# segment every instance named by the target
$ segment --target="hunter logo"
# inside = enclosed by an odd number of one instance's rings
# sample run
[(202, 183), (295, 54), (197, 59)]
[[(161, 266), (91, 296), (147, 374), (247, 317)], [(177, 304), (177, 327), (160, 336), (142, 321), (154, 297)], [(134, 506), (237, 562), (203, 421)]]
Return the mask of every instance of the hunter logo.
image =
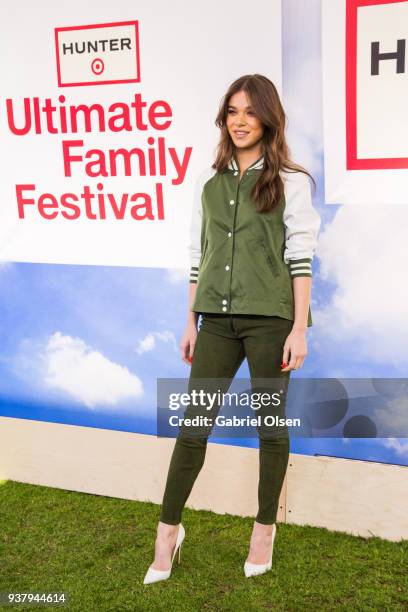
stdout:
[(126, 21), (113, 23), (55, 28), (55, 36), (58, 82), (59, 87), (87, 85), (140, 82), (139, 44), (138, 21)]

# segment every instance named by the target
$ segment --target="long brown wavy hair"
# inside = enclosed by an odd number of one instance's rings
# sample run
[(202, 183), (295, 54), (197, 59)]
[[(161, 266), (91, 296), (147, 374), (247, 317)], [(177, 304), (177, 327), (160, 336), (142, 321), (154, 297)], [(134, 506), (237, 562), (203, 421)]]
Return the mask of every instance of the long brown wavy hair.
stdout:
[(235, 146), (228, 132), (226, 124), (230, 97), (240, 91), (245, 91), (257, 117), (263, 125), (264, 131), (262, 138), (262, 153), (264, 157), (264, 165), (259, 177), (254, 186), (251, 193), (257, 212), (265, 212), (273, 210), (278, 204), (284, 193), (284, 187), (282, 179), (279, 174), (279, 170), (299, 171), (304, 173), (312, 179), (315, 189), (316, 185), (314, 178), (306, 169), (290, 160), (290, 150), (286, 141), (285, 134), (286, 116), (275, 86), (271, 80), (261, 74), (243, 75), (233, 82), (222, 99), (215, 124), (221, 131), (215, 162), (211, 167), (223, 173), (235, 152)]

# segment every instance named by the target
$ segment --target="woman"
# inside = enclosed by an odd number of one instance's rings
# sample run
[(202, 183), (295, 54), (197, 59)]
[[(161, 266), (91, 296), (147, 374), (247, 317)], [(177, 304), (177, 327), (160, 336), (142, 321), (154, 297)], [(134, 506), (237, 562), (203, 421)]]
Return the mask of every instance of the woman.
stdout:
[[(216, 160), (209, 171), (201, 179), (192, 218), (190, 251), (191, 257), (188, 322), (180, 344), (183, 362), (192, 364), (188, 390), (193, 391), (195, 379), (224, 379), (224, 392), (246, 356), (252, 379), (277, 380), (286, 393), (291, 370), (302, 367), (307, 353), (306, 330), (312, 323), (310, 307), (312, 262), (320, 226), (320, 217), (312, 205), (308, 173), (289, 159), (289, 151), (285, 138), (285, 114), (275, 87), (266, 76), (256, 74), (242, 76), (231, 85), (223, 99), (216, 121), (221, 133)], [(145, 577), (145, 584), (170, 577), (173, 557), (180, 549), (185, 533), (181, 521), (182, 510), (204, 461), (210, 428), (193, 431), (181, 427), (173, 451), (168, 473), (155, 546), (155, 558)], [(288, 463), (289, 441), (287, 431), (266, 429), (261, 426), (258, 430), (260, 467), (258, 494), (259, 508), (254, 525), (244, 572), (247, 577), (263, 573), (271, 568), (278, 502)], [(183, 417), (197, 414), (189, 404)], [(199, 332), (197, 326), (199, 313), (202, 317)], [(214, 407), (213, 414), (217, 414), (220, 405)]]

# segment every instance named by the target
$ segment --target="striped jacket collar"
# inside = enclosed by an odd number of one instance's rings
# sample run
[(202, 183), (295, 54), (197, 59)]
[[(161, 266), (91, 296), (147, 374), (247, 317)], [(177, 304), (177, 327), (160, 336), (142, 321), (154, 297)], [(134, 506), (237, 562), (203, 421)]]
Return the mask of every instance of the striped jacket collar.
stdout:
[[(256, 169), (254, 170), (262, 169), (264, 164), (264, 156), (262, 156), (257, 160), (252, 164), (252, 165), (247, 168), (247, 170), (251, 170)], [(228, 167), (230, 170), (237, 171), (239, 170), (239, 166), (234, 156), (232, 156), (230, 162), (228, 163)]]

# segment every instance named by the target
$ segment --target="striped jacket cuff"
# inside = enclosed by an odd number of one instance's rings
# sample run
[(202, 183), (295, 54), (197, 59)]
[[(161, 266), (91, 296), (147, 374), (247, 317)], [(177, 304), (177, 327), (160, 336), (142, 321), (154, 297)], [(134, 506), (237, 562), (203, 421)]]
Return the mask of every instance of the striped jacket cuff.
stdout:
[(312, 258), (301, 258), (303, 259), (291, 260), (289, 261), (290, 271), (291, 276), (294, 277), (303, 276), (307, 276), (312, 277), (312, 268), (311, 266)]
[(190, 271), (190, 283), (197, 283), (198, 281), (198, 270), (199, 270), (198, 266), (191, 266)]

